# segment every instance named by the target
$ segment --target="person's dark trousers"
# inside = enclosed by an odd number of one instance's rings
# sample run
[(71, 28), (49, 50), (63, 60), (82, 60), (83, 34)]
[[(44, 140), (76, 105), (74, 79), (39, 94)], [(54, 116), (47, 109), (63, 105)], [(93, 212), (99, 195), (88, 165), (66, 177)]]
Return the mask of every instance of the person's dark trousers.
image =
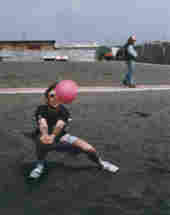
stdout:
[(36, 143), (36, 154), (38, 161), (43, 162), (45, 160), (48, 153), (48, 152), (52, 151), (61, 152), (66, 152), (73, 153), (77, 154), (81, 152), (81, 149), (78, 148), (73, 146), (69, 143), (59, 143), (56, 139), (55, 142), (52, 144), (44, 144), (40, 142), (40, 137), (38, 136), (35, 141)]

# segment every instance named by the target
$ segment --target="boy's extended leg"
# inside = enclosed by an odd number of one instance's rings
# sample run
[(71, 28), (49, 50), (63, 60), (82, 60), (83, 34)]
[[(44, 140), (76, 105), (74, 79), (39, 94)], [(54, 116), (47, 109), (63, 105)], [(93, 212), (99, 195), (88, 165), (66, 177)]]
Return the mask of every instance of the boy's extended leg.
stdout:
[(111, 162), (102, 160), (101, 157), (98, 156), (97, 152), (86, 152), (89, 158), (89, 159), (98, 164), (101, 169), (106, 170), (111, 172), (115, 172), (118, 171), (119, 167), (118, 169), (118, 166), (112, 164)]
[(111, 163), (107, 161), (103, 161), (96, 151), (96, 149), (85, 141), (79, 138), (72, 144), (75, 147), (81, 148), (82, 152), (86, 153), (89, 159), (97, 164), (98, 164), (98, 166), (102, 169), (112, 172), (114, 172), (118, 171), (119, 168)]

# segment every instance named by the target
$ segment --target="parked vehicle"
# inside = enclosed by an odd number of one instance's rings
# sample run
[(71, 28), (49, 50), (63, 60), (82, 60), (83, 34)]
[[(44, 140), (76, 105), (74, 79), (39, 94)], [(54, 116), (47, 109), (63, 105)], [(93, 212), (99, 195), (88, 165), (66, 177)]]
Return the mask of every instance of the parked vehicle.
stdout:
[(101, 46), (97, 48), (96, 51), (96, 57), (95, 55), (96, 59), (96, 60), (100, 61), (105, 60), (107, 61), (114, 60), (114, 55), (113, 57), (112, 49), (109, 47), (105, 46)]
[(59, 56), (51, 55), (53, 56), (47, 55), (45, 56), (43, 56), (43, 60), (46, 61), (68, 61), (69, 60), (68, 56), (61, 56), (57, 55)]

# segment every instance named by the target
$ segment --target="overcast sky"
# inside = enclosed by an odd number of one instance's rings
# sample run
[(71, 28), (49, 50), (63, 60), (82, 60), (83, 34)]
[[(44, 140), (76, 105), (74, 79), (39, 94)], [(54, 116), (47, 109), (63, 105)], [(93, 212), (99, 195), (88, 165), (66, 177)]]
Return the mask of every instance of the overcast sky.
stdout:
[(82, 41), (98, 41), (111, 40), (116, 42), (125, 41), (130, 34), (135, 34), (139, 42), (149, 40), (170, 40), (170, 0), (104, 0), (47, 0), (0, 0), (1, 5), (0, 10), (0, 40), (19, 40), (23, 39), (32, 40), (56, 40), (57, 42)]

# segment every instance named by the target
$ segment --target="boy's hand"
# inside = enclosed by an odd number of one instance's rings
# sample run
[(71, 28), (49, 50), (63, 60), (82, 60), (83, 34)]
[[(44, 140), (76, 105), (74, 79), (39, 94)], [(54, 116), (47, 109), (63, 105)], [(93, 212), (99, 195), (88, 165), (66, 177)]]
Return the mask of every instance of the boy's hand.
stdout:
[(55, 136), (53, 135), (43, 135), (40, 137), (40, 141), (44, 144), (52, 144), (54, 142)]

